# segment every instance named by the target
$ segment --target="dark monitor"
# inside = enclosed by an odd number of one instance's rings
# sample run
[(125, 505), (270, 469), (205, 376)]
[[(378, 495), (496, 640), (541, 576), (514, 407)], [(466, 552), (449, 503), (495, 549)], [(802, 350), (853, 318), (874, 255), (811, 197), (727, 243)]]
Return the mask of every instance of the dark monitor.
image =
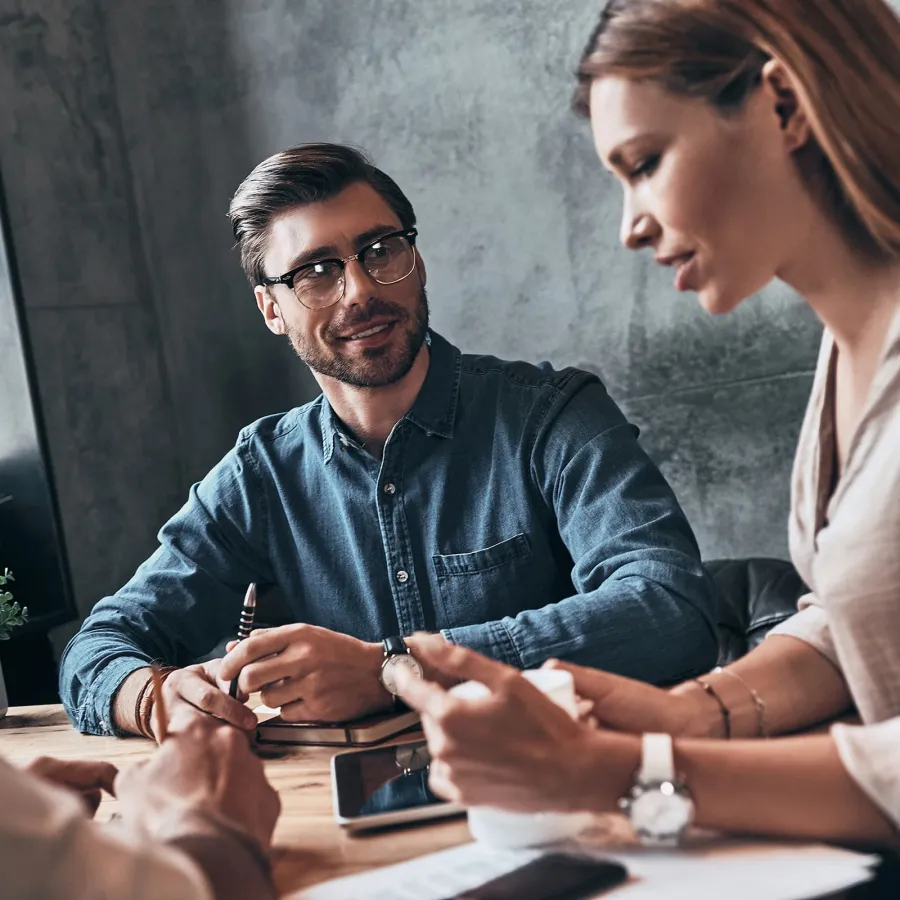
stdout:
[(73, 599), (59, 513), (49, 461), (25, 319), (5, 198), (0, 183), (0, 571), (9, 567), (16, 580), (10, 587), (16, 600), (29, 609), (29, 622), (15, 631), (14, 638), (47, 631), (51, 627), (75, 618), (77, 614)]

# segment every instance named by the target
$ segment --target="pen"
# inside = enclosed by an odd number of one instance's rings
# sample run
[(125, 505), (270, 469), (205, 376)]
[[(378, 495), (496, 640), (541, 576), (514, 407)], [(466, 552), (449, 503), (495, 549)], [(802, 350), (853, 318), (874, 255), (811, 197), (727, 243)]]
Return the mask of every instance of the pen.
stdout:
[[(250, 583), (245, 596), (240, 618), (238, 629), (237, 640), (239, 642), (249, 636), (253, 628), (256, 608), (256, 583)], [(238, 675), (231, 680), (229, 695), (233, 698), (237, 698), (238, 694)]]

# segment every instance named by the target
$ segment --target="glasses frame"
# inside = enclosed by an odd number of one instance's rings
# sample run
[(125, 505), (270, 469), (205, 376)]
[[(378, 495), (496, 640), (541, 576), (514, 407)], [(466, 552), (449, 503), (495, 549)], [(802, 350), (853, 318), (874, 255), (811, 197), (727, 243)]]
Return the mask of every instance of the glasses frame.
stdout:
[[(416, 240), (418, 233), (416, 228), (390, 232), (365, 245), (356, 253), (343, 258), (325, 258), (301, 265), (277, 277), (262, 277), (261, 284), (267, 286), (283, 284), (289, 287), (298, 301), (306, 308), (315, 311), (325, 309), (339, 302), (344, 297), (346, 286), (345, 270), (348, 263), (354, 260), (358, 261), (366, 274), (379, 284), (389, 285), (398, 283), (408, 277), (413, 272), (417, 255)], [(390, 281), (381, 281), (372, 274), (362, 262), (361, 257), (378, 244), (395, 237), (405, 237), (413, 252), (413, 263), (409, 271), (401, 277)], [(294, 280), (301, 271), (325, 263), (337, 263), (341, 270), (341, 290), (335, 300), (323, 306), (310, 307), (300, 298), (294, 288)]]

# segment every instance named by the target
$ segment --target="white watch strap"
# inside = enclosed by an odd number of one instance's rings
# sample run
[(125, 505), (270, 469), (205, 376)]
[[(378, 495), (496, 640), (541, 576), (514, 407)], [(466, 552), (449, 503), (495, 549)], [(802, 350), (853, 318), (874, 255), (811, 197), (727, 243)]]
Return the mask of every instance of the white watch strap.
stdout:
[(644, 734), (642, 741), (642, 763), (638, 778), (640, 782), (659, 782), (674, 781), (675, 775), (673, 744), (670, 734)]

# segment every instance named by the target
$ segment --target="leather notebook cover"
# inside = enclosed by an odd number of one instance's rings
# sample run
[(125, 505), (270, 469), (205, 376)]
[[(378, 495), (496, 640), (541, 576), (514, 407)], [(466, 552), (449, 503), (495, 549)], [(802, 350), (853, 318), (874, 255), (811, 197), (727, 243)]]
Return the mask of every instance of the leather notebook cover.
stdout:
[(397, 713), (380, 713), (354, 720), (340, 723), (288, 723), (277, 716), (260, 723), (257, 729), (257, 736), (260, 741), (275, 743), (310, 744), (330, 746), (367, 746), (381, 742), (419, 725), (418, 713), (411, 711)]

